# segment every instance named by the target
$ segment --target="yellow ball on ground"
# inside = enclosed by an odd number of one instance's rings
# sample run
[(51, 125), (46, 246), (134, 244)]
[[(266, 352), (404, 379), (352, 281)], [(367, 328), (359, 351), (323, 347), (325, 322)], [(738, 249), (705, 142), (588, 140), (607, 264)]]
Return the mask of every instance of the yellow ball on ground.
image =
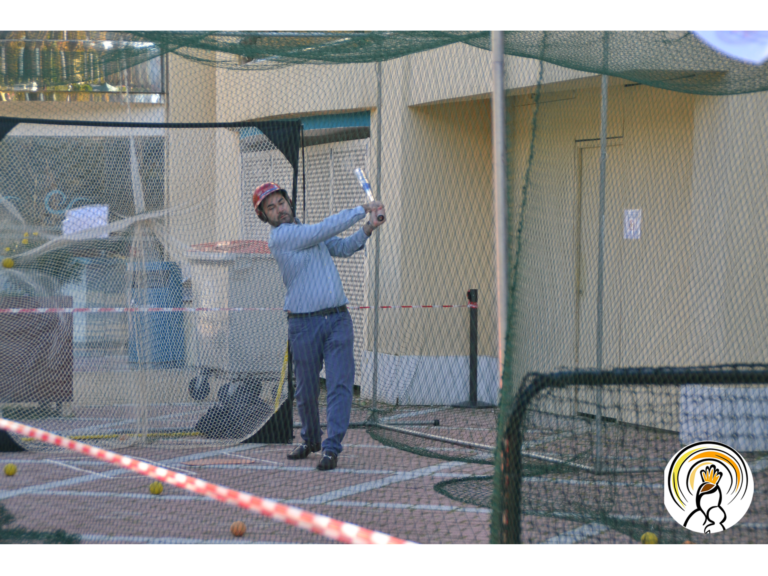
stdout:
[(27, 245), (29, 242), (30, 241), (26, 238), (25, 237), (22, 241), (22, 244)]
[(9, 463), (10, 464), (6, 464), (4, 468), (4, 472), (6, 476), (14, 476), (17, 470), (17, 466), (15, 464)]
[(151, 494), (155, 495), (159, 495), (162, 494), (163, 490), (163, 485), (160, 481), (155, 481), (150, 484), (150, 485), (149, 489)]
[(242, 521), (237, 521), (232, 524), (230, 529), (232, 534), (236, 537), (242, 537), (246, 532), (246, 526)]
[(11, 248), (10, 247), (6, 247), (5, 250), (5, 252), (10, 252), (11, 250)]
[(4, 258), (2, 261), (2, 266), (5, 268), (11, 268), (14, 266), (14, 262), (12, 258)]
[(26, 233), (25, 231), (24, 236), (26, 239), (29, 235), (29, 233), (27, 232)]
[(651, 532), (645, 532), (641, 537), (640, 541), (644, 544), (658, 544), (658, 539), (657, 535)]

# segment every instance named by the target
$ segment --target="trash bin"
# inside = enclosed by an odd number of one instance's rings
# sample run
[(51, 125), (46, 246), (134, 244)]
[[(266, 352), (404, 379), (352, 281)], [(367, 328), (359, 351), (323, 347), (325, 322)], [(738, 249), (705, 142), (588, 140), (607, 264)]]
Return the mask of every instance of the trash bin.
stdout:
[[(183, 311), (177, 312), (135, 312), (130, 315), (131, 323), (129, 330), (129, 363), (157, 364), (173, 367), (183, 366), (185, 359), (184, 328)], [(179, 308), (183, 307), (182, 294), (182, 279), (179, 264), (172, 262), (149, 262), (140, 268), (133, 271), (132, 294), (132, 307), (142, 307)]]
[(247, 309), (242, 311), (203, 311), (195, 313), (195, 341), (189, 343), (187, 364), (209, 372), (221, 371), (232, 377), (247, 376), (273, 376), (281, 371), (287, 340), (287, 320), (283, 310), (285, 289), (277, 263), (271, 254), (266, 241), (245, 240), (210, 243), (192, 246), (188, 254), (191, 270), (193, 307), (226, 309), (239, 308)]

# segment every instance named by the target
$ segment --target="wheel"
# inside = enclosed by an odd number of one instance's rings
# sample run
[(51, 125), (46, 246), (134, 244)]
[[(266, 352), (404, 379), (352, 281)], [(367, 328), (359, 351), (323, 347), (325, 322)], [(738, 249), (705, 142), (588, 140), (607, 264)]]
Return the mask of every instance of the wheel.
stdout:
[(217, 395), (218, 401), (222, 403), (226, 403), (231, 400), (236, 390), (237, 386), (237, 382), (229, 382), (220, 386), (218, 390)]
[(192, 398), (197, 401), (202, 401), (206, 399), (210, 393), (210, 387), (207, 378), (195, 377), (189, 382), (189, 393)]

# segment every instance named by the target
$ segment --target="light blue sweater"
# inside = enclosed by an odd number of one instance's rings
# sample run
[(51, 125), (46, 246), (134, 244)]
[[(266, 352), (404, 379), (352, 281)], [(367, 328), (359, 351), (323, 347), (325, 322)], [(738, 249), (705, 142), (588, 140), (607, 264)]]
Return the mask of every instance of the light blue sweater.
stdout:
[(347, 238), (342, 239), (335, 236), (364, 218), (365, 212), (361, 205), (353, 209), (344, 210), (327, 218), (320, 223), (309, 225), (302, 224), (296, 219), (294, 224), (282, 224), (270, 232), (269, 249), (277, 262), (287, 291), (284, 310), (294, 313), (307, 313), (333, 307), (340, 307), (348, 303), (340, 278), (332, 257), (348, 257), (363, 248), (368, 237), (362, 228)]

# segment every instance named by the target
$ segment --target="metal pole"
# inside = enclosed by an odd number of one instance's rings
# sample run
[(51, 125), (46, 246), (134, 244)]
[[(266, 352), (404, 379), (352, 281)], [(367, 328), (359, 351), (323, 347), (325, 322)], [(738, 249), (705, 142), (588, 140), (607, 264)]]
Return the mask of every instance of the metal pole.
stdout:
[[(426, 439), (438, 441), (462, 447), (486, 451), (492, 453), (494, 452), (495, 448), (494, 446), (479, 444), (452, 438), (419, 432), (396, 426), (392, 426), (383, 424), (377, 424), (376, 428), (397, 432), (403, 434)], [(407, 425), (411, 425), (409, 422)]]
[(498, 365), (499, 389), (502, 385), (507, 325), (507, 210), (506, 187), (506, 157), (505, 140), (506, 134), (504, 76), (504, 32), (491, 32), (492, 58), (492, 105), (494, 190), (495, 202), (496, 256)]
[[(377, 396), (378, 374), (378, 347), (379, 325), (379, 287), (380, 241), (379, 234), (375, 235), (374, 242), (374, 324), (373, 347), (373, 374), (372, 391), (371, 418), (375, 423), (377, 420)], [(381, 175), (382, 137), (382, 77), (381, 62), (376, 62), (377, 84), (377, 131), (376, 162), (376, 197), (381, 200)]]
[[(139, 413), (138, 432), (141, 444), (146, 445), (149, 431), (147, 367), (145, 357), (144, 338), (147, 334), (149, 323), (148, 315), (144, 313), (135, 314), (134, 329), (135, 343), (139, 368)], [(139, 284), (141, 302), (148, 304), (148, 279), (147, 255), (148, 243), (145, 235), (150, 236), (146, 223), (140, 222), (135, 226), (134, 235), (132, 240), (134, 264), (131, 278), (132, 288), (135, 281), (136, 260), (138, 257), (140, 266), (139, 273), (144, 280)], [(132, 190), (136, 214), (144, 213), (145, 209), (143, 192), (136, 153), (133, 131), (129, 131), (129, 147)], [(126, 106), (128, 119), (132, 121), (129, 78), (127, 67), (123, 66), (121, 74), (126, 90)]]
[[(597, 310), (596, 333), (596, 370), (603, 370), (603, 313), (604, 291), (604, 272), (605, 216), (605, 196), (606, 174), (607, 144), (607, 117), (608, 95), (608, 76), (602, 74), (601, 97), (600, 160), (599, 205), (598, 267), (597, 274)], [(600, 474), (601, 468), (602, 402), (602, 386), (597, 386), (596, 397), (595, 442), (595, 471)]]

